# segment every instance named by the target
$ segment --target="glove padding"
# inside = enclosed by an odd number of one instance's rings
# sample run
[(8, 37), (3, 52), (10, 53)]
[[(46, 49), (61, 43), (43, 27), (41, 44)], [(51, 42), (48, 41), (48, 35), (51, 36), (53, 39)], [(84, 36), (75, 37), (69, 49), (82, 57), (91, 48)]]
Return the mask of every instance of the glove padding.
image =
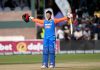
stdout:
[(29, 17), (30, 17), (28, 13), (26, 13), (22, 15), (22, 18), (26, 23), (29, 22)]
[(68, 18), (73, 18), (73, 14), (69, 13), (67, 15)]

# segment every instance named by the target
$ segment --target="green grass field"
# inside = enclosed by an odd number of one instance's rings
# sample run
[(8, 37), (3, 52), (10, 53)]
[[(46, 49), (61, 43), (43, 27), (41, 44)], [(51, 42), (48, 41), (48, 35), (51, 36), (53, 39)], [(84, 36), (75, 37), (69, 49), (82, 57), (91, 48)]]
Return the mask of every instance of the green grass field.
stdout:
[[(71, 62), (100, 62), (100, 54), (57, 54), (56, 57), (56, 62), (58, 63)], [(0, 56), (0, 64), (11, 64), (15, 63), (13, 64), (17, 63), (18, 64), (19, 63), (26, 64), (30, 64), (34, 63), (32, 64), (37, 63), (41, 63), (42, 59), (42, 55), (10, 55), (8, 56)]]
[[(100, 54), (57, 54), (56, 57), (56, 68), (53, 70), (100, 70)], [(42, 60), (42, 55), (10, 55), (8, 56), (0, 56), (0, 70), (41, 70), (41, 67), (40, 69)], [(47, 70), (51, 70), (49, 69), (44, 69)]]

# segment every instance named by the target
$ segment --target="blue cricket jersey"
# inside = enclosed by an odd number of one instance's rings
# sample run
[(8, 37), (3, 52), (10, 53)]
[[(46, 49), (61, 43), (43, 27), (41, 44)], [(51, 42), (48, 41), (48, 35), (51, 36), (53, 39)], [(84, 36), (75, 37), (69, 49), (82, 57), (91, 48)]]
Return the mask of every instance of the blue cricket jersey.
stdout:
[(48, 38), (55, 37), (55, 25), (54, 20), (44, 20), (44, 30), (45, 30), (44, 34), (44, 38)]

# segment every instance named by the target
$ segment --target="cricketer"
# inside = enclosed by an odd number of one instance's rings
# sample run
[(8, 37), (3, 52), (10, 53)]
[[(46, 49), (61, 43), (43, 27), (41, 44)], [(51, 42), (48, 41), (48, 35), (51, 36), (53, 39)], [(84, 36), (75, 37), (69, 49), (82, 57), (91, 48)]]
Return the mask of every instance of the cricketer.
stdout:
[(66, 16), (68, 17), (57, 18), (59, 19), (56, 18), (52, 19), (51, 16), (52, 16), (52, 12), (48, 10), (46, 13), (46, 18), (48, 18), (43, 20), (39, 19), (38, 19), (28, 15), (29, 14), (25, 14), (21, 17), (25, 20), (23, 21), (29, 22), (29, 20), (30, 20), (36, 23), (43, 24), (44, 28), (44, 32), (43, 47), (43, 54), (42, 63), (42, 67), (40, 68), (55, 68), (55, 44), (56, 40), (55, 31), (56, 24), (63, 21), (68, 21), (70, 17)]

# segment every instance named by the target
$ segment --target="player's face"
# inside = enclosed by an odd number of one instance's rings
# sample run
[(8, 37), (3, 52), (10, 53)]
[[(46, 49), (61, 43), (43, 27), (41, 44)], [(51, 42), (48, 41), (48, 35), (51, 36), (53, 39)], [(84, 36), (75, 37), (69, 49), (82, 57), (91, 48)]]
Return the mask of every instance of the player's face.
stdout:
[(51, 19), (51, 14), (50, 13), (46, 13), (46, 15), (47, 19)]

